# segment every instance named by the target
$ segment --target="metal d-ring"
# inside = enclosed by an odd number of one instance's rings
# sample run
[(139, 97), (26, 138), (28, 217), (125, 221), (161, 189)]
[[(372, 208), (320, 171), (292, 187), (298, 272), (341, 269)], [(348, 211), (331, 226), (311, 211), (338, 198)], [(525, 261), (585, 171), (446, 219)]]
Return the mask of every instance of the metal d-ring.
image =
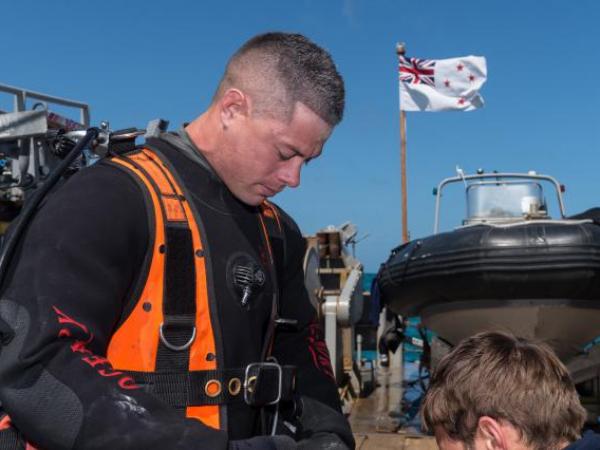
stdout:
[(162, 322), (159, 328), (159, 333), (160, 339), (165, 346), (171, 350), (176, 351), (181, 351), (185, 350), (191, 346), (195, 339), (196, 335), (196, 328), (194, 325), (192, 335), (188, 341), (184, 344), (180, 346), (174, 345), (168, 342), (164, 335), (163, 330), (164, 322)]

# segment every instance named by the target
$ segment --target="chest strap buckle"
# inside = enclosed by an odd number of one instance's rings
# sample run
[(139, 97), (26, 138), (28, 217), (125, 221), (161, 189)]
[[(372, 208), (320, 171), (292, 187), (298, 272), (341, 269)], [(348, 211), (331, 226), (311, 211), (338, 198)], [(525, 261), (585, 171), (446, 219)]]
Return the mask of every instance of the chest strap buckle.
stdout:
[(275, 362), (258, 362), (251, 363), (246, 366), (243, 386), (244, 390), (244, 400), (248, 405), (260, 407), (278, 404), (282, 397), (283, 383), (283, 371), (281, 365)]

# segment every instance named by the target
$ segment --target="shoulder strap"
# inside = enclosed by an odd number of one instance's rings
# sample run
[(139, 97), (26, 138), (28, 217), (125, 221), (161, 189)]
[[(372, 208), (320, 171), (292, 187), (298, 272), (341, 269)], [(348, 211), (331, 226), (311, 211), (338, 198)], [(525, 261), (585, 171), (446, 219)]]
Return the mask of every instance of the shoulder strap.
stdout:
[(282, 285), (285, 261), (285, 237), (282, 226), (279, 213), (276, 206), (266, 200), (260, 205), (261, 215), (261, 221), (263, 225), (263, 229), (266, 234), (272, 255), (277, 277), (278, 287)]
[(277, 207), (271, 203), (265, 200), (261, 205), (261, 211), (260, 218), (268, 248), (271, 256), (272, 278), (276, 283), (272, 305), (271, 318), (265, 337), (262, 354), (263, 361), (270, 358), (276, 330), (278, 327), (287, 328), (295, 328), (297, 324), (297, 320), (281, 318), (279, 304), (283, 283), (286, 255), (286, 244), (285, 235)]
[[(131, 331), (131, 336), (140, 341), (139, 347), (154, 366), (142, 362), (135, 364), (126, 361), (121, 352), (135, 359), (130, 350), (122, 347), (114, 352), (119, 361), (120, 368), (136, 372), (149, 372), (187, 375), (190, 370), (216, 370), (217, 366), (214, 332), (212, 328), (206, 283), (206, 273), (203, 246), (197, 223), (182, 189), (158, 154), (147, 148), (143, 148), (131, 153), (114, 158), (114, 162), (126, 167), (143, 181), (151, 195), (157, 220), (154, 254), (145, 288), (132, 315), (137, 313), (138, 317), (129, 318), (113, 337), (118, 336), (118, 342), (131, 345), (128, 341), (127, 330)], [(220, 423), (218, 407), (214, 406), (182, 407), (188, 417), (196, 417), (208, 425), (218, 428)], [(176, 386), (181, 395), (188, 396), (187, 383), (183, 392)], [(140, 333), (140, 327), (144, 327), (145, 333)], [(148, 323), (151, 315), (153, 322)], [(156, 314), (148, 314), (152, 310)]]

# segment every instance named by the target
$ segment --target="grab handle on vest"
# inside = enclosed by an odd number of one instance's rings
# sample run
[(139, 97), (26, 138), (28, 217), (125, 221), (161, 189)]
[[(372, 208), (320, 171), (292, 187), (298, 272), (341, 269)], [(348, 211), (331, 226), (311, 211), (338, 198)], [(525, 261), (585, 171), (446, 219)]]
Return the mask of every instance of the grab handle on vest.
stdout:
[(193, 327), (192, 334), (189, 340), (185, 344), (178, 346), (172, 344), (165, 338), (163, 330), (164, 322), (160, 324), (159, 333), (161, 342), (168, 348), (173, 351), (181, 351), (185, 350), (191, 346), (195, 339), (196, 335), (196, 331), (197, 331), (195, 326)]
[(288, 319), (280, 317), (274, 320), (276, 326), (286, 329), (297, 330), (298, 326), (298, 320), (294, 319)]

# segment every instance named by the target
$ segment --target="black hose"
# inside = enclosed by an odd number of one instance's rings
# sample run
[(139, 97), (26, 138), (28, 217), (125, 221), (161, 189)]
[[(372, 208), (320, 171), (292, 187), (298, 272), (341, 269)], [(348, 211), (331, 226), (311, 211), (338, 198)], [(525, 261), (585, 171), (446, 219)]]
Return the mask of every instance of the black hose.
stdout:
[(100, 129), (95, 128), (90, 128), (85, 135), (55, 168), (49, 175), (44, 183), (33, 193), (31, 197), (26, 203), (21, 212), (17, 217), (11, 227), (11, 232), (7, 235), (0, 254), (0, 286), (2, 286), (5, 277), (8, 270), (9, 263), (21, 236), (38, 207), (41, 202), (47, 194), (56, 184), (66, 170), (91, 142), (98, 137)]

